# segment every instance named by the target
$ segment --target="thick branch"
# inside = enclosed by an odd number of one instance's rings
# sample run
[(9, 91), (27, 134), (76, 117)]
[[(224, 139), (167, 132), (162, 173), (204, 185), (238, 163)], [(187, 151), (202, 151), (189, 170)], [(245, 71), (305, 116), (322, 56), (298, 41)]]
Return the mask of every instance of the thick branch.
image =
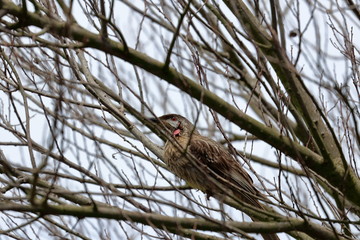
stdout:
[(249, 233), (263, 233), (286, 232), (294, 230), (299, 230), (305, 232), (316, 239), (346, 239), (339, 236), (335, 236), (332, 232), (323, 227), (297, 219), (290, 219), (286, 222), (248, 222), (240, 222), (230, 221), (217, 223), (195, 218), (190, 218), (170, 217), (157, 214), (135, 212), (121, 209), (116, 207), (92, 206), (81, 207), (70, 205), (30, 205), (10, 203), (5, 203), (0, 205), (0, 211), (8, 211), (27, 212), (44, 214), (76, 216), (80, 218), (87, 217), (104, 218), (118, 220), (135, 222), (150, 226), (154, 226), (158, 228), (166, 230), (169, 228), (182, 229), (182, 228), (218, 232), (228, 231), (232, 229), (237, 229)]

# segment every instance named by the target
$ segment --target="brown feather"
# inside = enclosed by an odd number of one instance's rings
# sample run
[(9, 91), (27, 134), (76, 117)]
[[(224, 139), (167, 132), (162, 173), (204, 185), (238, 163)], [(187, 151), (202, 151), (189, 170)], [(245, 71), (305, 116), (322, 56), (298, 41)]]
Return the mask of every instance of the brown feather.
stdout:
[[(238, 200), (243, 201), (260, 209), (265, 209), (257, 199), (265, 197), (254, 187), (252, 179), (225, 147), (209, 138), (200, 135), (192, 123), (182, 116), (174, 114), (171, 114), (162, 116), (157, 119), (152, 119), (152, 121), (162, 125), (167, 129), (167, 133), (171, 134), (164, 148), (164, 158), (167, 165), (174, 174), (183, 179), (191, 186), (204, 192), (209, 196), (213, 196), (221, 200), (224, 196), (229, 195), (235, 196)], [(279, 240), (276, 234), (261, 234), (265, 240)]]
[(255, 200), (256, 196), (262, 196), (254, 186), (253, 182), (250, 176), (243, 169), (240, 165), (233, 157), (226, 148), (212, 140), (206, 137), (199, 135), (195, 135), (191, 140), (189, 147), (190, 153), (198, 160), (208, 167), (218, 176), (228, 182), (227, 187), (229, 187), (237, 197), (239, 197), (241, 200), (259, 207), (260, 205), (256, 199)]

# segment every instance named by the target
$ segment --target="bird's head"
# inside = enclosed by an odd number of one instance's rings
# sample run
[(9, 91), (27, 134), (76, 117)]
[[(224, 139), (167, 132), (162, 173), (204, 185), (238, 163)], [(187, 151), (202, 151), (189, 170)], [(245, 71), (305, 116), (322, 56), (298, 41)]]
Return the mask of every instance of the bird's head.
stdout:
[(189, 136), (192, 134), (198, 134), (200, 133), (196, 130), (194, 125), (188, 120), (184, 117), (180, 115), (174, 114), (169, 114), (156, 118), (151, 118), (150, 120), (160, 126), (162, 126), (169, 130), (172, 134), (174, 136)]

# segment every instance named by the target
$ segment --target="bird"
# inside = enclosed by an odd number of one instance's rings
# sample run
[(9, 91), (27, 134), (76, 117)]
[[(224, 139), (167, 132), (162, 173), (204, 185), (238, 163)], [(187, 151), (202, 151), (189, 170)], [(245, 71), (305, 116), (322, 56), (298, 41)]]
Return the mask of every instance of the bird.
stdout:
[[(164, 147), (164, 161), (170, 171), (183, 180), (192, 188), (200, 190), (206, 194), (208, 199), (211, 196), (222, 201), (226, 195), (236, 196), (237, 199), (260, 209), (265, 209), (259, 200), (266, 198), (256, 188), (250, 175), (242, 168), (241, 164), (237, 161), (226, 147), (208, 137), (201, 135), (194, 125), (183, 116), (176, 114), (168, 114), (158, 117), (148, 119), (162, 129), (165, 135), (167, 140)], [(279, 240), (276, 234), (261, 234), (265, 240)], [(256, 219), (250, 216), (254, 221)]]

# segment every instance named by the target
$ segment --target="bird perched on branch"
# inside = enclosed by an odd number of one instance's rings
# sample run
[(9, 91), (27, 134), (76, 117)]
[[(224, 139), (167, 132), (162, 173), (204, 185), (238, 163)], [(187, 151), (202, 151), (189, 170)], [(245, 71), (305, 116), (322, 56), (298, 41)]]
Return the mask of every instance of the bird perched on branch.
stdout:
[[(182, 116), (175, 114), (168, 114), (160, 117), (149, 119), (164, 129), (167, 137), (167, 141), (164, 148), (164, 159), (166, 164), (173, 173), (187, 182), (192, 187), (200, 190), (206, 193), (208, 197), (212, 196), (220, 200), (224, 199), (227, 195), (233, 196), (238, 201), (242, 201), (255, 207), (261, 209), (265, 209), (257, 199), (265, 197), (254, 187), (252, 179), (248, 174), (234, 158), (225, 147), (211, 139), (200, 134), (192, 123)], [(274, 234), (262, 234), (265, 240), (275, 240), (280, 239)]]

